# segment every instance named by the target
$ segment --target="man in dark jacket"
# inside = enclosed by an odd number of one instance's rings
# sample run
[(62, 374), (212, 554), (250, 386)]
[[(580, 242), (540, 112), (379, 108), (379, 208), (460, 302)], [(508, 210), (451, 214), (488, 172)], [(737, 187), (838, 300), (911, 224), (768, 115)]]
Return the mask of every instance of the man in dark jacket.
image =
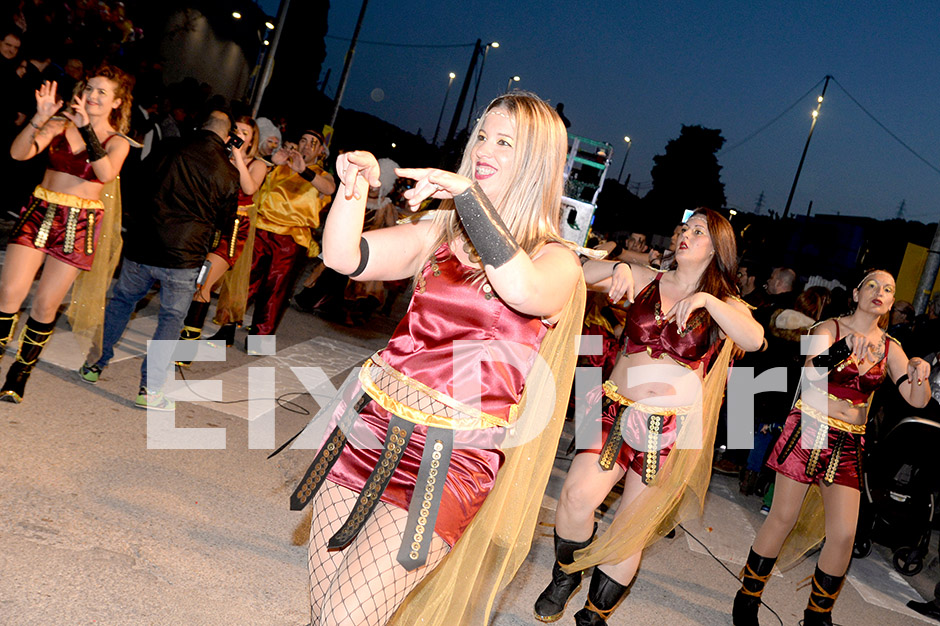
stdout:
[[(131, 211), (136, 217), (129, 226), (125, 239), (123, 267), (106, 309), (101, 356), (93, 363), (86, 362), (78, 372), (85, 382), (96, 383), (101, 372), (113, 356), (115, 345), (123, 334), (136, 305), (149, 291), (156, 281), (160, 282), (160, 304), (157, 327), (152, 339), (168, 341), (178, 339), (202, 267), (216, 231), (235, 215), (240, 176), (229, 160), (226, 143), (232, 124), (227, 112), (212, 111), (198, 133), (189, 139), (168, 147), (162, 155), (155, 155), (153, 169), (141, 181), (140, 203)], [(172, 361), (165, 343), (147, 352), (155, 357), (149, 368), (146, 356), (142, 364), (140, 389), (135, 403), (137, 407), (173, 411), (174, 403), (163, 395), (163, 389)]]

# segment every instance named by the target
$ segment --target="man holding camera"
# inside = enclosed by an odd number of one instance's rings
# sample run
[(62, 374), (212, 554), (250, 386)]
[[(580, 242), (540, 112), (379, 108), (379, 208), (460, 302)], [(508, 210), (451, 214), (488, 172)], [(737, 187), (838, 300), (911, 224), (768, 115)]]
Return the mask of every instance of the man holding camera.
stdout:
[[(155, 162), (144, 174), (140, 182), (139, 201), (129, 212), (134, 218), (127, 228), (122, 269), (106, 309), (102, 344), (99, 356), (95, 347), (78, 373), (85, 382), (96, 383), (102, 370), (113, 356), (115, 345), (122, 336), (138, 302), (145, 297), (156, 281), (160, 283), (158, 324), (152, 339), (170, 341), (178, 338), (205, 260), (216, 232), (233, 218), (236, 211), (239, 182), (238, 170), (229, 162), (229, 138), (232, 122), (228, 112), (213, 109), (197, 132), (190, 138), (168, 148), (163, 154), (152, 157)], [(140, 387), (135, 406), (157, 410), (173, 410), (175, 404), (164, 396), (163, 388), (173, 362), (169, 344), (152, 345), (147, 354), (156, 357), (150, 364), (145, 356), (142, 366)]]
[(257, 196), (259, 206), (253, 252), (248, 299), (255, 302), (249, 335), (273, 335), (287, 307), (297, 278), (309, 256), (316, 256), (319, 245), (313, 240), (311, 229), (319, 226), (319, 213), (336, 189), (335, 178), (316, 164), (324, 148), (323, 136), (315, 130), (306, 130), (301, 135), (296, 149), (280, 149), (271, 156), (276, 166), (268, 175)]

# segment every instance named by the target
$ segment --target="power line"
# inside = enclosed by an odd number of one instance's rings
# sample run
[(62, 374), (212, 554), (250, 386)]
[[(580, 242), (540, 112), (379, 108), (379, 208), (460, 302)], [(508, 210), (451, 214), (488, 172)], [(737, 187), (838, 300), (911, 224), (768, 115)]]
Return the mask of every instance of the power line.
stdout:
[(772, 125), (788, 113), (799, 104), (822, 83), (826, 79), (821, 79), (787, 108), (768, 122), (742, 140), (733, 145), (718, 152), (717, 156), (724, 155), (739, 147), (754, 138)]
[[(389, 47), (402, 48), (462, 48), (473, 47), (476, 43), (454, 44), (412, 44), (372, 41), (362, 40), (358, 40), (358, 44), (364, 44)], [(336, 36), (326, 35), (324, 38), (348, 42), (352, 39)]]
[(833, 80), (848, 97), (874, 122), (894, 139), (903, 147), (938, 174), (940, 174), (940, 169), (918, 153), (881, 122), (871, 113), (853, 96), (846, 89), (837, 79), (833, 78)]

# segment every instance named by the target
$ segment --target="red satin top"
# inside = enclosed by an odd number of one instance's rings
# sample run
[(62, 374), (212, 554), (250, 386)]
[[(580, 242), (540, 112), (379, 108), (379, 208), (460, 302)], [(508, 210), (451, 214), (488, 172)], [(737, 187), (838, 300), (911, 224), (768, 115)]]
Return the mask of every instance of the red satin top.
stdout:
[[(887, 353), (890, 340), (886, 340), (883, 358), (864, 374), (859, 376), (858, 366), (854, 359), (846, 362), (844, 367), (833, 369), (828, 376), (828, 393), (838, 398), (849, 402), (855, 405), (865, 403), (874, 391), (878, 389), (885, 379), (887, 374)], [(838, 320), (834, 318), (837, 333), (836, 342), (841, 338), (841, 332)]]
[[(455, 399), (493, 415), (508, 418), (511, 405), (518, 403), (547, 329), (539, 318), (521, 314), (509, 308), (486, 284), (468, 282), (474, 269), (460, 263), (445, 243), (436, 252), (433, 260), (426, 265), (407, 312), (380, 357), (397, 371)], [(492, 429), (455, 431), (454, 450), (446, 480), (435, 530), (450, 546), (458, 539), (491, 489), (504, 458)], [(349, 436), (349, 442), (328, 476), (329, 481), (360, 491), (378, 461), (390, 417), (375, 401), (364, 407)], [(407, 510), (420, 464), (427, 428), (417, 425), (405, 453), (381, 500)]]
[[(64, 131), (52, 139), (48, 147), (48, 169), (72, 175), (91, 182), (101, 182), (94, 173), (92, 164), (88, 159), (87, 148), (77, 153), (73, 153)], [(105, 145), (114, 135), (110, 135), (101, 145)]]
[(626, 321), (624, 354), (634, 354), (645, 350), (654, 358), (660, 358), (665, 355), (696, 370), (703, 362), (707, 365), (720, 342), (710, 342), (709, 316), (706, 311), (700, 309), (692, 313), (684, 331), (679, 331), (675, 321), (667, 323), (663, 312), (660, 291), (660, 279), (663, 274), (658, 274), (635, 299), (634, 303), (629, 307)]

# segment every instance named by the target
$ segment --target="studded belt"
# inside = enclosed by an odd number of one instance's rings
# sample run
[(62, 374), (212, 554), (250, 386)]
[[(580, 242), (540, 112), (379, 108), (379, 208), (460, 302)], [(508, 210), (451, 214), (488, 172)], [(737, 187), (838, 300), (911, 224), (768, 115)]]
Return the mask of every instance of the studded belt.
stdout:
[[(412, 570), (425, 564), (443, 493), (443, 487), (452, 454), (455, 430), (467, 430), (470, 423), (481, 423), (481, 411), (467, 415), (453, 408), (458, 402), (438, 392), (432, 398), (408, 386), (407, 405), (400, 400), (390, 401), (404, 392), (398, 390), (404, 379), (416, 382), (403, 376), (374, 376), (370, 369), (378, 361), (383, 372), (395, 372), (376, 355), (366, 363), (360, 373), (361, 391), (347, 405), (346, 411), (318, 453), (291, 497), (291, 510), (300, 510), (314, 497), (345, 446), (347, 439), (345, 433), (349, 432), (358, 415), (370, 401), (375, 401), (391, 414), (382, 452), (348, 518), (328, 542), (330, 549), (342, 549), (353, 541), (373, 512), (404, 454), (416, 425), (426, 425), (425, 444), (397, 560), (407, 570)], [(451, 420), (440, 414), (427, 413), (428, 409), (440, 409), (443, 404), (456, 412)]]
[(668, 407), (657, 407), (633, 401), (617, 392), (617, 385), (608, 380), (603, 386), (602, 411), (606, 411), (611, 404), (615, 403), (619, 404), (619, 408), (599, 456), (598, 463), (603, 470), (608, 471), (612, 469), (623, 444), (623, 421), (628, 408), (646, 414), (647, 444), (644, 456), (644, 470), (640, 477), (644, 484), (649, 484), (655, 477), (659, 470), (661, 441), (664, 422), (671, 416), (679, 420), (678, 428), (681, 429), (685, 418), (692, 410), (692, 406)]
[[(822, 479), (827, 485), (833, 484), (841, 456), (850, 434), (858, 435), (854, 439), (856, 451), (857, 468), (860, 480), (862, 480), (861, 462), (862, 454), (860, 436), (865, 433), (865, 425), (853, 424), (830, 417), (798, 400), (793, 407), (818, 422), (819, 426), (814, 439), (813, 447), (810, 451), (804, 473), (809, 478), (814, 478), (820, 468), (819, 462), (821, 450), (825, 448), (828, 441), (829, 428), (833, 428), (839, 431), (835, 441), (831, 449), (831, 453)], [(792, 452), (801, 439), (802, 433), (802, 419), (794, 429), (777, 458), (777, 463), (782, 464)]]

